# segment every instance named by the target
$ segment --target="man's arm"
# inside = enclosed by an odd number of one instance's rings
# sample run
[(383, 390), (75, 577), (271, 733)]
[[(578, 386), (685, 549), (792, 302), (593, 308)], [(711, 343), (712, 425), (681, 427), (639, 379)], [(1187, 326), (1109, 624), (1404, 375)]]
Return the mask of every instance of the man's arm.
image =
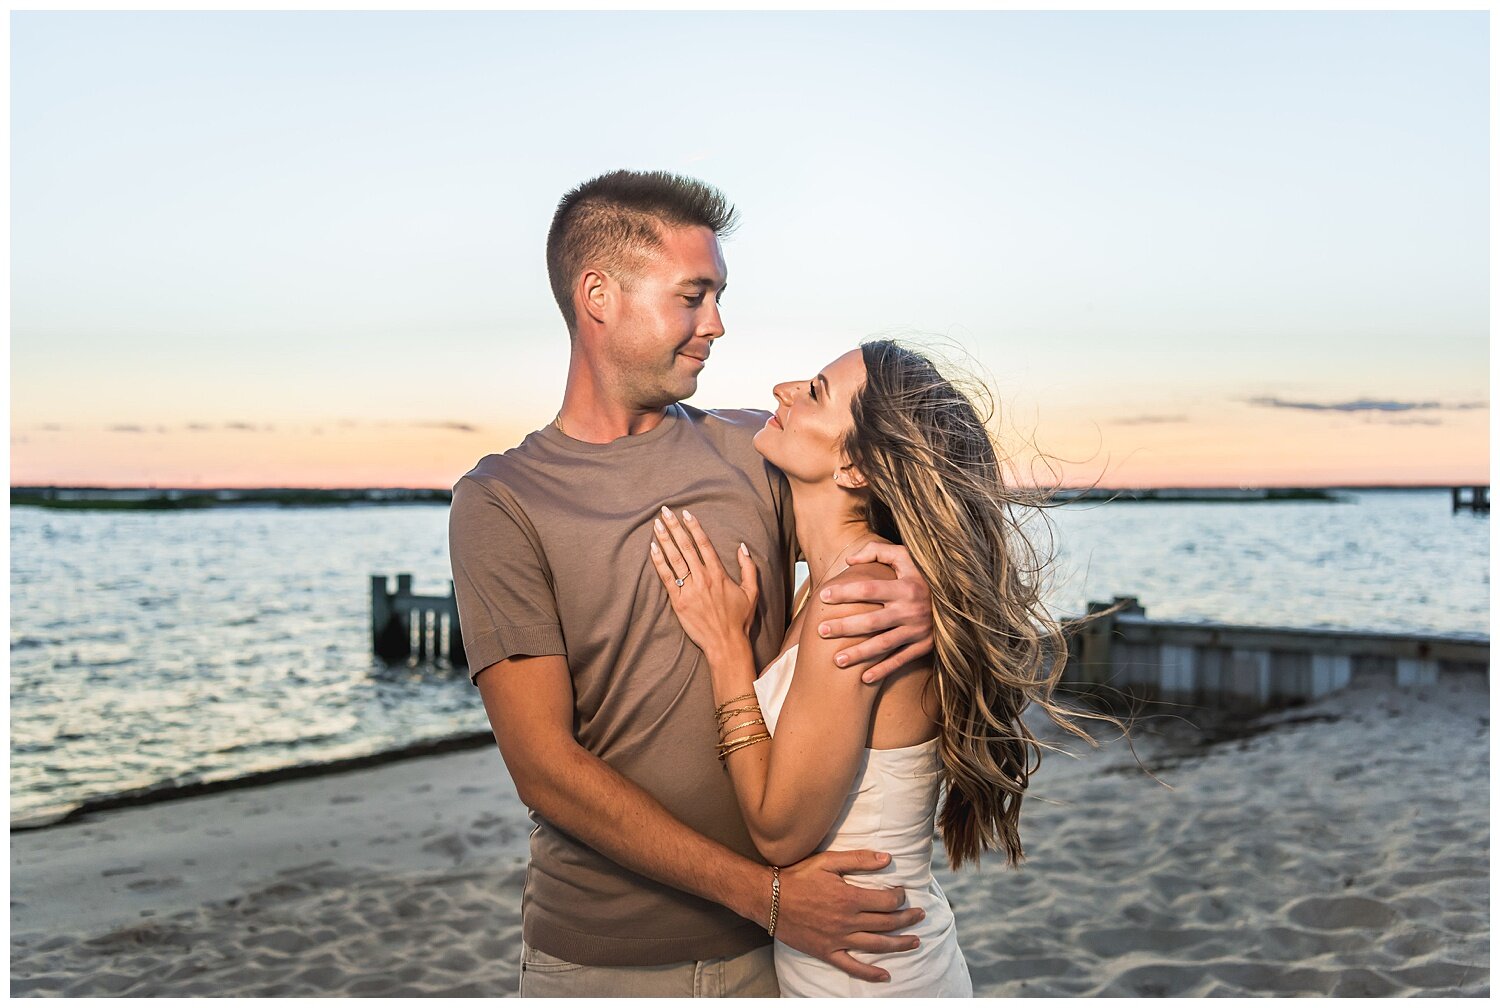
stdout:
[[(631, 871), (720, 904), (763, 927), (768, 926), (772, 872), (682, 824), (645, 791), (578, 744), (572, 733), (573, 695), (565, 655), (516, 656), (481, 669), (475, 680), (504, 760), (523, 802), (551, 823)], [(844, 883), (842, 873), (877, 870), (889, 860), (886, 855), (863, 851), (819, 854), (782, 871), (777, 938), (858, 978), (877, 982), (890, 979), (886, 971), (855, 961), (846, 950), (873, 952), (905, 951), (917, 946), (914, 936), (880, 933), (910, 927), (924, 915), (919, 908), (901, 909), (905, 893), (899, 889), (868, 889)]]
[(896, 572), (896, 581), (872, 580), (832, 584), (819, 593), (823, 603), (878, 603), (881, 608), (865, 613), (822, 622), (817, 630), (822, 638), (863, 637), (869, 635), (869, 639), (839, 652), (833, 660), (842, 669), (881, 659), (861, 674), (862, 682), (874, 684), (932, 650), (932, 614), (929, 587), (904, 546), (871, 542), (847, 558), (850, 567), (868, 563), (886, 564)]

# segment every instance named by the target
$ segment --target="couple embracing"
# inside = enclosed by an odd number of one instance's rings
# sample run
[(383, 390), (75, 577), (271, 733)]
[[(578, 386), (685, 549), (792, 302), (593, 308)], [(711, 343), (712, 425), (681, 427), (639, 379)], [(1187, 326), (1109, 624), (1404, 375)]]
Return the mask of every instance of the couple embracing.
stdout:
[[(547, 269), (572, 342), (567, 384), (558, 418), (511, 450), (484, 458), (454, 487), (449, 546), (467, 656), (505, 763), (535, 822), (524, 891), (521, 993), (525, 996), (969, 996), (972, 992), (951, 909), (931, 872), (935, 823), (955, 868), (990, 850), (1019, 861), (1018, 812), (1040, 749), (1019, 715), (1032, 702), (1085, 738), (1049, 699), (1065, 645), (1037, 595), (995, 447), (977, 408), (920, 354), (889, 341), (866, 342), (808, 377), (774, 387), (775, 410), (704, 410), (685, 405), (723, 329), (718, 303), (728, 276), (718, 240), (734, 227), (735, 211), (715, 188), (677, 175), (620, 171), (591, 180), (563, 197), (548, 233)], [(793, 599), (793, 567), (806, 560), (808, 580)]]

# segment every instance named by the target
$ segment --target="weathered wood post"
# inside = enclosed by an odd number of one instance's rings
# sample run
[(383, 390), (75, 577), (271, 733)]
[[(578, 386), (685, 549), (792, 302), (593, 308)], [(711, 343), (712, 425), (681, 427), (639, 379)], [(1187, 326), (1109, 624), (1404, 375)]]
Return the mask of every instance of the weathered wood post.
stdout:
[(1112, 643), (1115, 633), (1115, 618), (1124, 613), (1144, 616), (1145, 611), (1133, 596), (1115, 596), (1111, 603), (1088, 602), (1086, 614), (1092, 616), (1124, 603), (1118, 611), (1095, 619), (1086, 624), (1079, 634), (1080, 653), (1078, 662), (1070, 677), (1073, 681), (1092, 686), (1107, 686), (1113, 678)]
[(406, 607), (400, 604), (411, 593), (412, 575), (400, 573), (397, 577), (397, 589), (393, 595), (387, 591), (388, 579), (384, 576), (372, 575), (372, 616), (373, 644), (376, 655), (387, 661), (403, 661), (411, 656), (410, 623)]

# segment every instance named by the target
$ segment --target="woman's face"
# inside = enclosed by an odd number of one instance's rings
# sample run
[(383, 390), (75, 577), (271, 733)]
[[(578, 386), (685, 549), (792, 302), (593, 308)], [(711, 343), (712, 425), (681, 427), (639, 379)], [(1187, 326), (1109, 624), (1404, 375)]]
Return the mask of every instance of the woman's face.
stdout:
[(778, 404), (775, 414), (755, 436), (754, 445), (761, 454), (788, 475), (806, 482), (829, 480), (847, 461), (840, 452), (840, 446), (852, 427), (850, 399), (865, 384), (866, 374), (862, 351), (857, 348), (839, 357), (813, 378), (784, 382), (772, 388)]

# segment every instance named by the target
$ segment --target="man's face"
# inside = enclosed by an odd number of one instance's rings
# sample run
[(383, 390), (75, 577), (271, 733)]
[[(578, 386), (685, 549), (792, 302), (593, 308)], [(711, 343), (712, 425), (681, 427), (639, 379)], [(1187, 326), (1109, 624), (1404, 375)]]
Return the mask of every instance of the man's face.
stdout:
[(620, 310), (608, 344), (608, 353), (623, 394), (642, 408), (660, 408), (693, 395), (713, 342), (724, 332), (717, 302), (727, 282), (727, 272), (716, 234), (706, 227), (660, 227), (662, 246), (641, 257), (640, 268), (620, 289)]

